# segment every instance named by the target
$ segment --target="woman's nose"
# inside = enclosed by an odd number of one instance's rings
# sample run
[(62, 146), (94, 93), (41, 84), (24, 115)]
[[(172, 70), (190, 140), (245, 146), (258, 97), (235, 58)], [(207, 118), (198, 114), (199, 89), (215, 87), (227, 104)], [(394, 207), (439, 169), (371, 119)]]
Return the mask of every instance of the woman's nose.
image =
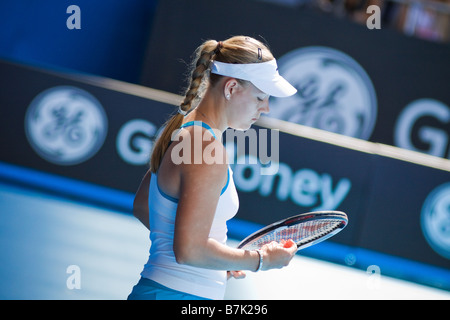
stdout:
[(266, 99), (260, 109), (261, 111), (261, 113), (268, 113), (270, 112), (269, 103), (269, 98), (267, 98), (267, 101)]

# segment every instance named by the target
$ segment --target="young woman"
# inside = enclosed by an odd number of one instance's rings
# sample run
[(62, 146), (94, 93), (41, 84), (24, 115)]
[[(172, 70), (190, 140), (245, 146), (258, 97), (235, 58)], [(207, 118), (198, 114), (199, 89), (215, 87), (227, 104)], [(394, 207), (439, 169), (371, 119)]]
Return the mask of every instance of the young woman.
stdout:
[[(149, 259), (141, 274), (141, 278), (128, 299), (224, 299), (227, 277), (243, 278), (245, 274), (244, 270), (257, 271), (285, 267), (296, 253), (296, 245), (273, 242), (253, 252), (226, 246), (227, 232), (226, 222), (237, 213), (239, 201), (221, 138), (222, 133), (229, 127), (246, 131), (264, 113), (269, 112), (268, 100), (270, 95), (284, 97), (294, 94), (296, 90), (278, 74), (276, 62), (268, 48), (260, 42), (250, 37), (236, 36), (221, 42), (213, 40), (206, 41), (197, 49), (192, 72), (191, 83), (177, 114), (170, 119), (156, 143), (151, 157), (150, 170), (145, 176), (137, 192), (134, 204), (134, 214), (150, 231), (151, 246)], [(215, 150), (215, 161), (198, 160), (198, 155), (208, 154), (205, 150)], [(195, 146), (194, 135), (201, 130), (200, 146)], [(173, 161), (180, 156), (193, 161)], [(184, 149), (178, 144), (190, 141)]]

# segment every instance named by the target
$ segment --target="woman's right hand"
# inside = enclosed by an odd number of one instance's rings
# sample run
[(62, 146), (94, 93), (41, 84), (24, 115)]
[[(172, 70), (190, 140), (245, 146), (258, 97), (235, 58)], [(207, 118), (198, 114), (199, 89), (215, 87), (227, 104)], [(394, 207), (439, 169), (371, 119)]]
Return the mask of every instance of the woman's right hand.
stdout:
[(297, 251), (297, 245), (291, 240), (286, 241), (282, 240), (281, 242), (276, 242), (274, 241), (261, 247), (261, 253), (263, 256), (263, 264), (261, 270), (279, 269), (287, 266), (295, 255)]

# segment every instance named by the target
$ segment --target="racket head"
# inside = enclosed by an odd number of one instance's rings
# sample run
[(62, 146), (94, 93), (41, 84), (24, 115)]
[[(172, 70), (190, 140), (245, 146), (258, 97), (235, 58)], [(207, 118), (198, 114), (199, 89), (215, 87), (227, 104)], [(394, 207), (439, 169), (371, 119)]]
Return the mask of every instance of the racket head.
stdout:
[(267, 226), (253, 233), (240, 242), (237, 248), (248, 250), (260, 249), (264, 245), (273, 241), (287, 240), (291, 239), (296, 243), (299, 250), (321, 242), (333, 236), (343, 230), (348, 223), (347, 215), (343, 212), (339, 211), (318, 211), (314, 212), (303, 213), (281, 220)]

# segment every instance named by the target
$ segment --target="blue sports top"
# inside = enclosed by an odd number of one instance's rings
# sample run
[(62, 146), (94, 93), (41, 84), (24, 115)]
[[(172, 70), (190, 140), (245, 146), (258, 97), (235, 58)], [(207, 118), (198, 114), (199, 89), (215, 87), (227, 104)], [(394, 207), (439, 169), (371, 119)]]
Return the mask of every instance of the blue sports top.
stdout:
[[(216, 270), (200, 268), (187, 265), (177, 264), (173, 250), (173, 245), (175, 222), (178, 200), (165, 194), (159, 187), (157, 174), (152, 174), (150, 183), (148, 203), (149, 207), (150, 235), (151, 245), (149, 258), (142, 271), (141, 276), (152, 280), (172, 289), (210, 299), (224, 299), (227, 278), (226, 270)], [(227, 220), (231, 219), (238, 212), (239, 201), (232, 175), (231, 168), (228, 168), (228, 181), (221, 193), (216, 209), (209, 236), (222, 244), (226, 244), (227, 236)], [(182, 128), (193, 125), (200, 125), (210, 131), (216, 139), (212, 129), (203, 122), (196, 121), (184, 124)]]

